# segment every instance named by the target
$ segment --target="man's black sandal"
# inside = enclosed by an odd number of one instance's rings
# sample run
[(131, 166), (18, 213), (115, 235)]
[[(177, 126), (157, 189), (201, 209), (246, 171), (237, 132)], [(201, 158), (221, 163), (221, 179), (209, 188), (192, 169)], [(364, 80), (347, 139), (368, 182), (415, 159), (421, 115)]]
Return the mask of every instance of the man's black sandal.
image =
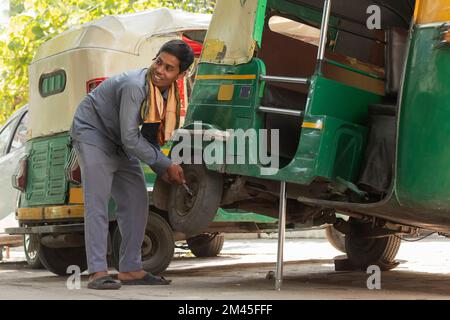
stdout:
[(167, 280), (163, 277), (155, 276), (149, 273), (147, 273), (143, 278), (139, 279), (127, 280), (123, 280), (121, 281), (123, 285), (169, 285), (171, 282), (171, 280)]
[(121, 288), (121, 282), (117, 280), (114, 280), (111, 276), (107, 275), (107, 276), (100, 277), (90, 281), (87, 286), (89, 289), (104, 290), (116, 290)]

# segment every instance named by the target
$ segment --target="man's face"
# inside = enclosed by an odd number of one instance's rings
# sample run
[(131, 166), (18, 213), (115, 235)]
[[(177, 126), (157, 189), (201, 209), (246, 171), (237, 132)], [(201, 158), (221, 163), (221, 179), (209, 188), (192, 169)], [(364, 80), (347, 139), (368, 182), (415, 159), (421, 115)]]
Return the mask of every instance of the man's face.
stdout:
[(177, 57), (166, 52), (161, 52), (156, 58), (150, 67), (150, 72), (152, 81), (154, 85), (161, 89), (165, 89), (169, 87), (173, 82), (185, 75), (185, 72), (180, 73), (180, 62)]

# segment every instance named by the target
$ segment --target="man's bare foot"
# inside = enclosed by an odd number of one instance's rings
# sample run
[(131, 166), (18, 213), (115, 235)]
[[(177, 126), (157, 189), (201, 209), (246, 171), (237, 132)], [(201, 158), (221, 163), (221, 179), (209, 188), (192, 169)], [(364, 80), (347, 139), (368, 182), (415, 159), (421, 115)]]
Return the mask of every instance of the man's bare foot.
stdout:
[(142, 279), (147, 273), (147, 272), (143, 270), (138, 270), (140, 271), (124, 272), (120, 272), (118, 275), (118, 279), (122, 281), (125, 280), (131, 280)]
[(100, 271), (102, 272), (97, 272), (89, 275), (89, 281), (91, 281), (108, 275), (108, 272), (106, 271)]

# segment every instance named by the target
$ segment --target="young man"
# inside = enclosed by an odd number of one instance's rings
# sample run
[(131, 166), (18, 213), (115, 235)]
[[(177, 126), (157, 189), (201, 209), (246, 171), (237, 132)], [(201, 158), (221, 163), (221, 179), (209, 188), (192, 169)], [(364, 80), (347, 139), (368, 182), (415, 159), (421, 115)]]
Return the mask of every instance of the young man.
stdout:
[[(176, 84), (176, 80), (185, 76), (186, 71), (193, 62), (194, 56), (191, 48), (182, 40), (172, 40), (162, 46), (150, 68), (131, 71), (112, 77), (105, 81), (82, 100), (75, 114), (70, 133), (80, 164), (84, 194), (85, 218), (85, 239), (88, 268), (90, 275), (88, 289), (118, 289), (123, 284), (170, 284), (169, 280), (149, 274), (143, 270), (141, 260), (141, 246), (143, 241), (148, 214), (148, 198), (144, 176), (139, 160), (145, 162), (159, 175), (172, 182), (180, 184), (184, 183), (183, 171), (161, 152), (159, 147), (169, 140), (172, 133), (178, 126), (180, 102)], [(118, 281), (110, 278), (107, 269), (108, 203), (111, 195), (117, 205), (117, 220), (122, 236)]]

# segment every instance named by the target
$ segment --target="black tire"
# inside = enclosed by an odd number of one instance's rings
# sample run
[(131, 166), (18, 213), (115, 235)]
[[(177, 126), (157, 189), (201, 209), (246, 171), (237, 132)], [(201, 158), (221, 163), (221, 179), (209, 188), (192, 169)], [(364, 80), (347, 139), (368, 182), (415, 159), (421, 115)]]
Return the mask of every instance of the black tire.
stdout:
[(26, 234), (23, 236), (24, 250), (26, 260), (29, 266), (33, 269), (43, 269), (44, 267), (40, 260), (39, 255), (40, 257), (40, 249), (41, 247), (39, 237), (37, 234)]
[(340, 232), (331, 225), (332, 226), (327, 226), (325, 230), (326, 237), (329, 242), (334, 248), (343, 253), (346, 253), (345, 244), (345, 234), (344, 234)]
[(187, 183), (193, 194), (191, 198), (183, 186), (177, 185), (172, 186), (170, 193), (168, 211), (170, 224), (175, 231), (184, 233), (187, 237), (191, 237), (203, 233), (215, 217), (221, 201), (223, 184), (223, 178), (221, 174), (207, 170), (203, 165), (183, 165), (184, 175)]
[(45, 246), (41, 244), (40, 246), (39, 257), (42, 263), (47, 270), (55, 274), (62, 276), (68, 276), (67, 269), (70, 265), (75, 265), (79, 267), (81, 272), (85, 271), (87, 268), (87, 261), (86, 256), (85, 247), (57, 248), (50, 248)]
[(395, 257), (399, 250), (401, 239), (393, 235), (380, 238), (366, 238), (349, 234), (347, 234), (345, 240), (347, 255), (352, 265), (361, 270), (366, 270), (371, 265), (378, 265), (382, 271), (387, 271), (395, 268), (399, 264), (395, 261)]
[(218, 255), (221, 251), (223, 247), (224, 243), (224, 236), (219, 234), (203, 234), (186, 240), (189, 248), (193, 254), (197, 257), (214, 257)]
[[(144, 240), (142, 247), (142, 259), (143, 269), (154, 274), (158, 274), (166, 270), (172, 260), (174, 253), (174, 242), (173, 233), (168, 223), (160, 216), (150, 211), (147, 223)], [(119, 270), (121, 236), (119, 228), (117, 226), (113, 234), (112, 245), (112, 255), (114, 267)]]

